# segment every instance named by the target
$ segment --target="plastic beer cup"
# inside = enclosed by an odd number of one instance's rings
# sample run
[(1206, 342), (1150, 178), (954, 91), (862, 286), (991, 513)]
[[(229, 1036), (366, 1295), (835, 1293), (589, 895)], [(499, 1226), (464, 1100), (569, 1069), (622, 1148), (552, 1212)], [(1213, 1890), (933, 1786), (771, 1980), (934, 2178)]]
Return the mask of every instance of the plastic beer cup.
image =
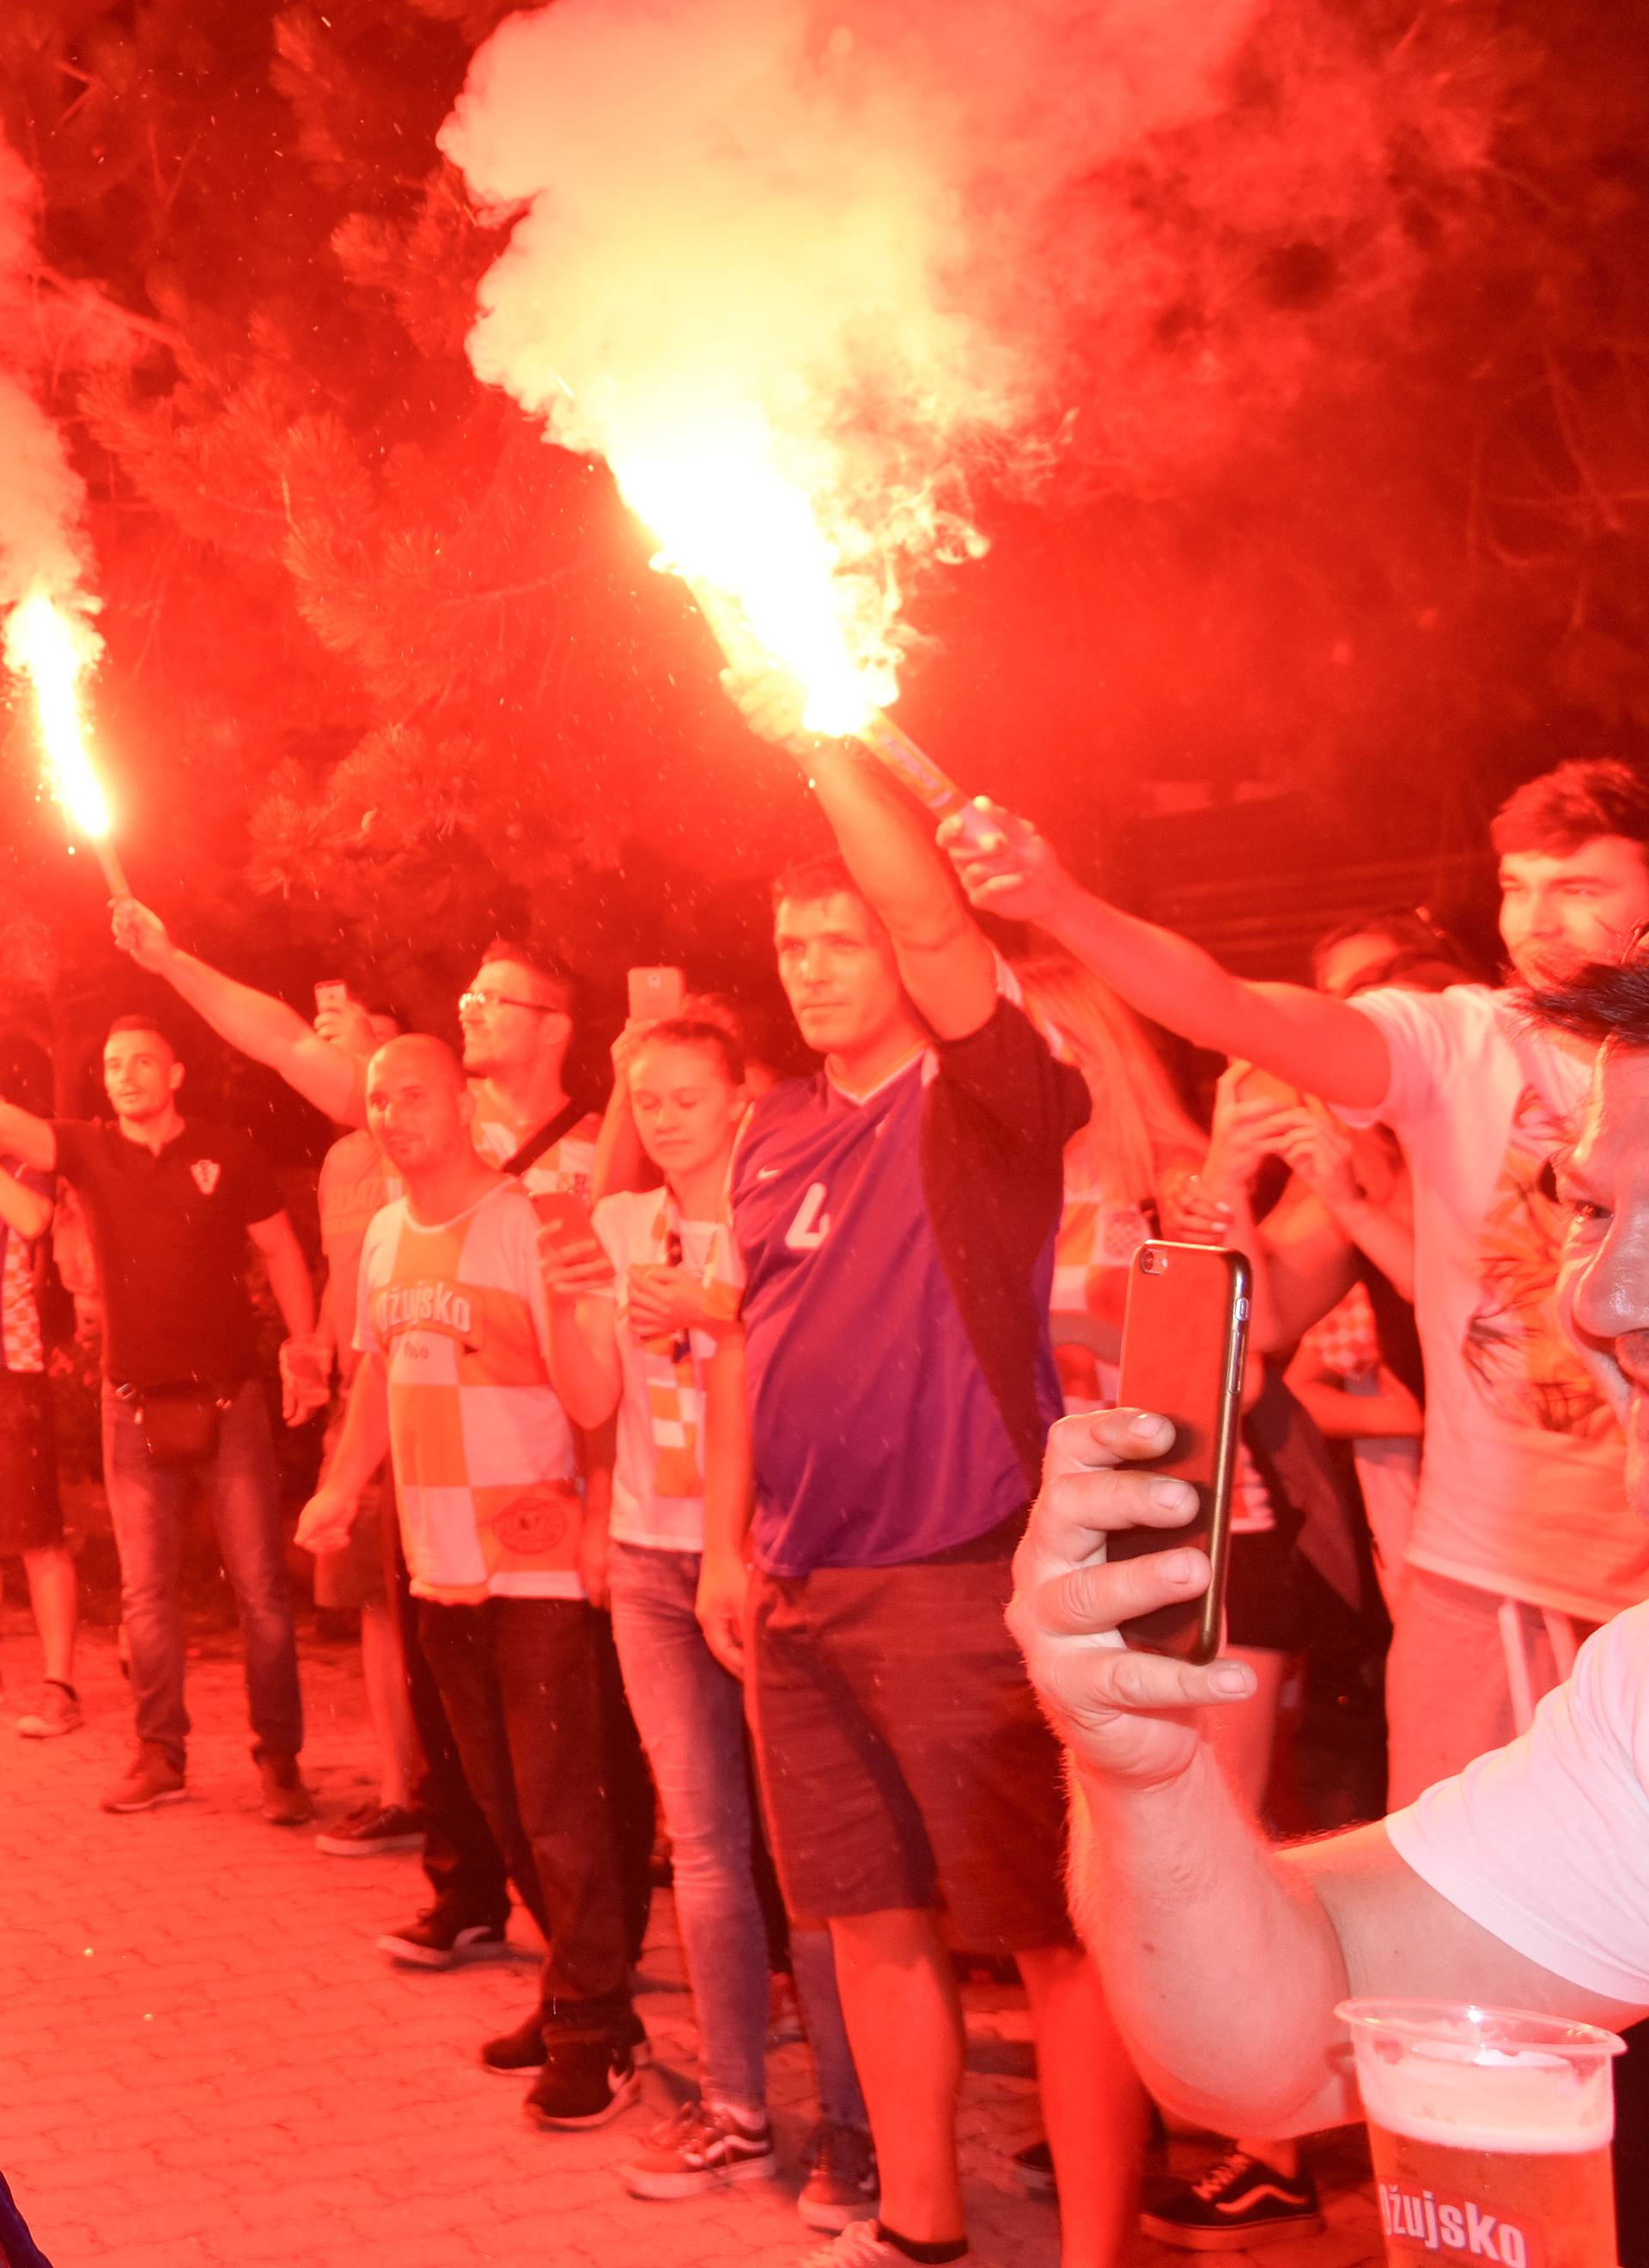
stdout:
[(1482, 2268), (1616, 2268), (1611, 2158), (1613, 2130), (1612, 2059), (1624, 2044), (1604, 2029), (1535, 2014), (1444, 2002), (1345, 2001), (1336, 2012), (1351, 2029), (1359, 2088), (1370, 2135), (1377, 2198), (1390, 2268), (1447, 2268), (1462, 2262)]

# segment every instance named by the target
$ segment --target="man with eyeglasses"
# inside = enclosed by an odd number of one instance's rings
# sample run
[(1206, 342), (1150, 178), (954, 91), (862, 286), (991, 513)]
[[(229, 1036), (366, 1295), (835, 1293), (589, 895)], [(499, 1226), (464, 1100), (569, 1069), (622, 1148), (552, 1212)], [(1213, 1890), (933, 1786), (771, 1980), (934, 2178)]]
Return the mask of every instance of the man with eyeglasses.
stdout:
[[(489, 1164), (516, 1175), (532, 1197), (567, 1192), (589, 1200), (600, 1120), (568, 1097), (563, 1072), (574, 1027), (575, 990), (568, 976), (524, 943), (495, 939), (458, 1004), (476, 1149)], [(417, 1793), (426, 1823), (424, 1868), (436, 1896), (431, 1908), (379, 1941), (394, 1961), (438, 1969), (503, 1955), (509, 1903), (505, 1864), (469, 1789), (408, 1606), (402, 1620), (411, 1700), (427, 1766)], [(114, 908), (114, 941), (144, 968), (161, 976), (230, 1045), (272, 1070), (328, 1117), (350, 1127), (366, 1125), (366, 1069), (374, 1041), (353, 1004), (321, 1009), (312, 1027), (288, 1004), (236, 980), (177, 946), (154, 912), (129, 898)], [(649, 1784), (614, 1666), (605, 1663), (625, 1867), (627, 1906), (633, 1949), (644, 1926), (652, 1830)], [(531, 2021), (482, 2051), (490, 2069), (526, 2070), (543, 2061), (542, 2040)], [(600, 1536), (611, 1467), (596, 1448), (588, 1457), (589, 1531)], [(586, 1583), (600, 1591), (600, 1552), (593, 1541), (586, 1556)]]
[[(1462, 983), (1432, 994), (1388, 984), (1347, 1001), (1292, 985), (1243, 983), (1191, 944), (1101, 902), (1073, 881), (1035, 828), (1004, 811), (987, 845), (942, 829), (975, 904), (1045, 928), (1135, 1009), (1197, 1044), (1239, 1057), (1324, 1099), (1351, 1124), (1389, 1124), (1409, 1160), (1415, 1191), (1416, 1304), (1428, 1388), (1422, 1474), (1387, 1676), (1392, 1803), (1399, 1806), (1521, 1728), (1539, 1697), (1566, 1676), (1579, 1638), (1649, 1593), (1649, 1547), (1622, 1505), (1620, 1430), (1557, 1325), (1554, 1295), (1562, 1222), (1546, 1174), (1551, 1153), (1573, 1136), (1594, 1053), (1584, 1037), (1534, 1027), (1516, 990)], [(1496, 816), (1491, 835), (1499, 859), (1501, 935), (1514, 978), (1538, 990), (1569, 983), (1586, 963), (1611, 960), (1649, 911), (1649, 784), (1625, 762), (1570, 762), (1519, 788)]]

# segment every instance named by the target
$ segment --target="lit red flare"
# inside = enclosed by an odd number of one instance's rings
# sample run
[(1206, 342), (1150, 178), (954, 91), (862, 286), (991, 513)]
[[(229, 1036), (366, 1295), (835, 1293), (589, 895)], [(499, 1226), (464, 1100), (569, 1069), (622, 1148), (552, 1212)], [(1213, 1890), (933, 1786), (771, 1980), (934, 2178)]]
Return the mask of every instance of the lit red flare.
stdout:
[(84, 615), (61, 606), (45, 592), (38, 589), (13, 608), (4, 628), (4, 655), (9, 666), (30, 680), (53, 792), (77, 829), (91, 842), (114, 895), (130, 894), (111, 842), (112, 814), (88, 747), (80, 697), (80, 680), (100, 655), (102, 642)]

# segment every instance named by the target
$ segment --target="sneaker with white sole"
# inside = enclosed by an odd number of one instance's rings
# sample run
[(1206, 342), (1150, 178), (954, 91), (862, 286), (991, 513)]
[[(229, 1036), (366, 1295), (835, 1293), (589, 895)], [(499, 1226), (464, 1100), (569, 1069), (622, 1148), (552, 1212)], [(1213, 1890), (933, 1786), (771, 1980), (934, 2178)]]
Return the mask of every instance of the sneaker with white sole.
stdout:
[[(799, 2268), (911, 2268), (909, 2256), (882, 2235), (880, 2225), (875, 2220), (859, 2220), (850, 2224), (831, 2242), (804, 2257)], [(950, 2257), (960, 2261), (971, 2257), (965, 2243)]]
[(347, 1815), (337, 1826), (315, 1836), (316, 1850), (328, 1856), (359, 1857), (421, 1850), (424, 1841), (423, 1828), (416, 1815), (404, 1806), (370, 1802)]
[(66, 1734), (81, 1727), (85, 1714), (76, 1690), (60, 1680), (46, 1680), (16, 1721), (16, 1731), (25, 1737), (41, 1739)]
[(399, 1964), (443, 1970), (477, 1961), (509, 1958), (510, 1951), (504, 1924), (472, 1920), (438, 1904), (422, 1911), (414, 1922), (379, 1937), (378, 1947)]
[(751, 2126), (724, 2105), (696, 2102), (685, 2104), (674, 2117), (657, 2129), (637, 2157), (619, 2169), (620, 2179), (631, 2195), (643, 2198), (669, 2200), (702, 2195), (730, 2183), (769, 2177), (777, 2163), (770, 2125), (765, 2118)]
[(101, 1797), (101, 1808), (109, 1813), (129, 1814), (185, 1800), (186, 1791), (183, 1768), (173, 1764), (163, 1748), (152, 1742), (141, 1742), (124, 1773)]
[(1314, 2183), (1308, 2172), (1289, 2176), (1247, 2151), (1234, 2149), (1195, 2182), (1162, 2185), (1139, 2216), (1140, 2229), (1160, 2242), (1183, 2250), (1240, 2250), (1276, 2236), (1317, 2233), (1324, 2226)]
[(824, 2232), (839, 2232), (874, 2213), (879, 2203), (879, 2180), (874, 2149), (868, 2130), (843, 2122), (823, 2119), (813, 2130), (806, 2149), (806, 2182), (798, 2199), (798, 2213), (806, 2227)]
[(524, 2103), (528, 2116), (540, 2125), (557, 2130), (579, 2131), (605, 2124), (636, 2100), (641, 2083), (629, 2041), (615, 2031), (551, 2033), (547, 2036), (545, 2062)]

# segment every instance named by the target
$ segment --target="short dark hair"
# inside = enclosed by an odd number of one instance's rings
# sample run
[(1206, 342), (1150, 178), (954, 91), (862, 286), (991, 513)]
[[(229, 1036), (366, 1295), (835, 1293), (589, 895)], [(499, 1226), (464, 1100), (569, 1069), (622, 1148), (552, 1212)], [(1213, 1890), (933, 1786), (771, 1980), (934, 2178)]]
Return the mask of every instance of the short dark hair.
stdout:
[(742, 1086), (746, 1073), (744, 1051), (735, 1033), (729, 1025), (708, 1016), (685, 1016), (663, 1020), (651, 1027), (634, 1050), (637, 1057), (645, 1049), (657, 1045), (696, 1046), (715, 1056), (730, 1086)]
[(864, 895), (838, 851), (822, 851), (789, 864), (775, 879), (772, 887), (772, 904), (775, 910), (786, 901), (800, 903), (814, 903), (841, 893), (864, 900)]
[(1603, 836), (1620, 836), (1634, 842), (1649, 855), (1649, 782), (1631, 765), (1618, 759), (1572, 759), (1522, 784), (1502, 804), (1491, 826), (1494, 850), (1502, 855), (1535, 852), (1556, 856), (1569, 856), (1586, 843)]
[(180, 1050), (172, 1035), (162, 1023), (153, 1017), (134, 1012), (121, 1015), (113, 1020), (107, 1030), (104, 1043), (121, 1032), (141, 1032), (151, 1035), (161, 1040), (174, 1060), (180, 1060)]
[(570, 973), (551, 957), (525, 942), (498, 938), (488, 945), (481, 957), (482, 968), (493, 962), (507, 961), (527, 968), (541, 983), (549, 997), (541, 1004), (572, 1016), (577, 1008), (577, 983)]
[(1597, 1044), (1610, 1041), (1632, 1048), (1649, 1049), (1649, 952), (1639, 952), (1619, 962), (1588, 963), (1564, 984), (1532, 992), (1528, 997), (1528, 1010), (1538, 1023), (1570, 1033)]

